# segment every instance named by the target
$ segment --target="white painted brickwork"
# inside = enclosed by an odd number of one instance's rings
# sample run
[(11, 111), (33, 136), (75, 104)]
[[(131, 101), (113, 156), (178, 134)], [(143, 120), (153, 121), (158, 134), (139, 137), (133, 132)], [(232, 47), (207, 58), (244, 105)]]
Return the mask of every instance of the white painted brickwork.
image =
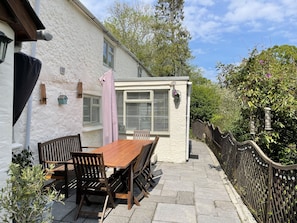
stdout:
[[(13, 44), (9, 44), (7, 50), (6, 57), (4, 62), (0, 64), (0, 103), (1, 101), (0, 110), (0, 188), (4, 187), (7, 176), (8, 167), (11, 161), (12, 139), (12, 122), (13, 84), (13, 68), (14, 48)], [(9, 38), (14, 39), (14, 33), (12, 29), (6, 24), (0, 21), (0, 30), (6, 34)]]

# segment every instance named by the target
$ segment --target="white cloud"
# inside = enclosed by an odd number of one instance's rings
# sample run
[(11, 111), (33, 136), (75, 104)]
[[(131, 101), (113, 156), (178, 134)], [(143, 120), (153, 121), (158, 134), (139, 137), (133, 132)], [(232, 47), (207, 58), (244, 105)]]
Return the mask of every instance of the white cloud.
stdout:
[(184, 23), (187, 29), (191, 34), (193, 40), (199, 39), (202, 41), (209, 42), (216, 41), (218, 37), (216, 32), (221, 25), (217, 16), (213, 14), (212, 15), (206, 7), (199, 7), (198, 5), (194, 5), (192, 1), (191, 4), (185, 7), (184, 9), (185, 19)]
[(187, 4), (196, 5), (207, 6), (211, 6), (215, 4), (213, 0), (187, 0), (189, 1), (185, 0), (185, 6), (189, 5)]
[(214, 1), (210, 0), (190, 0), (185, 2), (185, 20), (184, 24), (192, 36), (193, 41), (198, 40), (212, 43), (219, 42), (224, 34), (230, 33), (249, 32), (271, 32), (284, 29), (289, 25), (295, 27), (297, 26), (297, 5), (294, 0), (283, 0), (279, 1), (275, 0), (266, 0), (262, 1), (256, 0), (225, 0), (217, 1), (214, 5)]
[(98, 20), (102, 22), (108, 15), (108, 8), (111, 4), (111, 1), (109, 0), (99, 0), (101, 1), (95, 0), (80, 0), (80, 1)]
[(273, 22), (279, 22), (283, 21), (284, 17), (284, 15), (282, 9), (279, 4), (268, 2), (253, 1), (251, 0), (247, 1), (243, 1), (233, 0), (228, 7), (228, 11), (225, 16), (225, 21), (227, 22), (238, 23), (254, 21), (259, 20), (265, 20)]
[(192, 53), (196, 55), (201, 55), (205, 54), (205, 51), (203, 49), (199, 48), (194, 48), (193, 50), (192, 48)]

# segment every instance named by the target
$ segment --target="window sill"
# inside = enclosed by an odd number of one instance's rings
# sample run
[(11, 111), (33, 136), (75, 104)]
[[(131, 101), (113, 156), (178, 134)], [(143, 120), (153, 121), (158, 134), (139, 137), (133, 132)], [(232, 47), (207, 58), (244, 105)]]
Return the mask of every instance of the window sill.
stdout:
[(99, 126), (87, 126), (83, 127), (82, 131), (85, 132), (89, 132), (93, 131), (102, 130), (103, 128), (101, 125)]

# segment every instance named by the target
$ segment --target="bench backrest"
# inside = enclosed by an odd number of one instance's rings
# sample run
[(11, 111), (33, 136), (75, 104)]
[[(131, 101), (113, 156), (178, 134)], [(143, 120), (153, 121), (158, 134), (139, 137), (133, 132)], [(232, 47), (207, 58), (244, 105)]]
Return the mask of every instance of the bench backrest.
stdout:
[(45, 167), (47, 167), (46, 161), (58, 161), (63, 162), (72, 159), (71, 152), (81, 152), (82, 150), (80, 135), (81, 134), (76, 134), (78, 135), (74, 135), (66, 136), (50, 140), (42, 143), (38, 143), (39, 162)]

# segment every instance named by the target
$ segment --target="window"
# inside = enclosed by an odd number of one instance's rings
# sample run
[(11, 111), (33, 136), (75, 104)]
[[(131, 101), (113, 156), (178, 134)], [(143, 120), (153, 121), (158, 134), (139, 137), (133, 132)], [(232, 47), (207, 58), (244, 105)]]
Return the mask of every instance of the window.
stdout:
[(119, 130), (120, 132), (146, 129), (148, 129), (153, 132), (169, 132), (169, 126), (168, 119), (169, 121), (168, 96), (168, 90), (148, 90), (146, 91), (117, 91), (118, 120), (119, 124)]
[(101, 114), (100, 110), (101, 104), (101, 97), (97, 96), (94, 96), (84, 95), (83, 102), (83, 122), (84, 126), (95, 125), (100, 125), (101, 123)]
[(103, 63), (109, 67), (112, 68), (114, 68), (114, 49), (113, 47), (108, 41), (104, 40), (103, 58)]
[(142, 68), (139, 64), (138, 69), (138, 77), (142, 77)]

